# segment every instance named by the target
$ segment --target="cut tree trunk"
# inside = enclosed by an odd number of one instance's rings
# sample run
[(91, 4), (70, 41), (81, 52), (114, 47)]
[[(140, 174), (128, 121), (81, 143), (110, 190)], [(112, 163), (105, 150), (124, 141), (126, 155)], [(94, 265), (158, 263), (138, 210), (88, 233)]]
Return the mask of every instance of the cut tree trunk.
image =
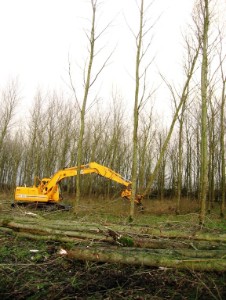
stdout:
[(129, 248), (129, 249), (122, 248), (118, 249), (100, 248), (92, 249), (94, 248), (79, 248), (81, 247), (75, 249), (77, 250), (67, 252), (67, 256), (70, 258), (86, 261), (107, 262), (134, 265), (148, 266), (155, 267), (173, 268), (180, 269), (187, 269), (205, 271), (213, 270), (218, 271), (226, 271), (226, 260), (225, 256), (218, 258), (212, 258), (184, 257), (175, 252), (159, 252), (148, 249), (144, 251), (141, 249), (134, 249)]

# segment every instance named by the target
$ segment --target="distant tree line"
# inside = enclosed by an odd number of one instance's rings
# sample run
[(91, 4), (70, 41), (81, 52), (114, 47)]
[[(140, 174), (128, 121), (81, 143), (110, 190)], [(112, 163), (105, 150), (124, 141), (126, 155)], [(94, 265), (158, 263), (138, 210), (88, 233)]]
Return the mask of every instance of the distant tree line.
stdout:
[[(19, 94), (15, 84), (11, 84), (4, 89), (1, 94), (0, 161), (0, 181), (1, 187), (13, 188), (17, 185), (32, 185), (35, 176), (42, 177), (50, 176), (59, 169), (70, 166), (75, 166), (77, 161), (77, 146), (79, 130), (79, 112), (73, 101), (64, 99), (62, 95), (53, 92), (44, 96), (38, 91), (31, 110), (23, 116), (23, 124), (14, 123)], [(83, 164), (93, 161), (108, 166), (130, 180), (131, 170), (132, 148), (131, 142), (132, 130), (131, 119), (120, 95), (115, 93), (108, 108), (103, 110), (98, 105), (87, 113), (86, 128), (83, 144)], [(200, 107), (195, 105), (192, 109), (190, 107), (184, 115), (184, 124), (182, 132), (178, 122), (166, 151), (153, 186), (148, 196), (157, 197), (161, 199), (168, 197), (175, 197), (178, 189), (178, 167), (179, 163), (178, 148), (179, 140), (183, 149), (182, 158), (182, 180), (181, 187), (182, 197), (197, 198), (199, 193), (200, 159)], [(161, 121), (152, 107), (148, 111), (143, 109), (138, 134), (138, 189), (141, 193), (145, 189), (147, 182), (158, 159), (166, 134), (166, 128), (161, 125)], [(210, 184), (208, 191), (209, 202), (219, 201), (221, 197), (222, 162), (221, 158), (222, 152), (220, 140), (221, 130), (220, 114), (221, 96), (214, 95), (215, 100), (208, 112), (208, 141), (210, 158), (208, 174)], [(112, 195), (118, 191), (120, 187), (104, 179), (91, 175), (82, 178), (82, 195)], [(75, 181), (73, 178), (67, 182), (68, 191), (75, 192)], [(179, 132), (183, 137), (182, 142), (178, 138)], [(191, 99), (196, 102), (199, 99)]]

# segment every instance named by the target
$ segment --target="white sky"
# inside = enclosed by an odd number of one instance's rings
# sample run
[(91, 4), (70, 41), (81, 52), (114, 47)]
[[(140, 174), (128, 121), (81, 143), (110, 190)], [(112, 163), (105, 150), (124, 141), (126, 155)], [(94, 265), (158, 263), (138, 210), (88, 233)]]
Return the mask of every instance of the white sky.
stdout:
[[(44, 90), (50, 89), (57, 89), (68, 90), (66, 83), (70, 83), (67, 73), (68, 67), (68, 53), (73, 67), (73, 73), (77, 74), (76, 64), (82, 65), (87, 53), (85, 45), (86, 38), (83, 30), (88, 28), (91, 13), (89, 0), (0, 0), (0, 87), (2, 88), (9, 80), (18, 76), (20, 84), (21, 95), (24, 102), (27, 103), (32, 101), (37, 88), (40, 87)], [(100, 42), (100, 46), (105, 46), (101, 59), (106, 57), (107, 53), (117, 47), (111, 59), (111, 63), (104, 71), (96, 87), (101, 93), (110, 97), (112, 86), (117, 87), (127, 101), (132, 97), (134, 88), (132, 79), (135, 66), (134, 56), (135, 52), (135, 43), (127, 23), (137, 32), (138, 11), (135, 0), (103, 0), (98, 17), (98, 28), (100, 29), (113, 19), (113, 22)], [(149, 55), (156, 55), (155, 66), (157, 73), (158, 69), (170, 79), (179, 76), (182, 60), (181, 32), (188, 22), (194, 0), (157, 0), (150, 12), (150, 17), (157, 18), (161, 13), (162, 15), (153, 32), (154, 37), (152, 50)]]

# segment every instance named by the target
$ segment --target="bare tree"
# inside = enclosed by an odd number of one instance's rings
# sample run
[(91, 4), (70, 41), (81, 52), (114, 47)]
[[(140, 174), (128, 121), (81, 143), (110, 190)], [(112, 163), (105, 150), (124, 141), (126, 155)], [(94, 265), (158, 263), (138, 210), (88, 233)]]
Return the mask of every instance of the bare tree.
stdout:
[(145, 19), (145, 14), (150, 7), (153, 3), (152, 1), (149, 6), (145, 8), (145, 0), (141, 0), (139, 8), (139, 26), (138, 33), (135, 37), (136, 41), (136, 53), (135, 76), (135, 92), (134, 97), (133, 120), (133, 139), (132, 162), (132, 190), (130, 212), (130, 220), (133, 220), (134, 216), (134, 206), (137, 189), (138, 163), (138, 132), (139, 118), (139, 114), (142, 108), (149, 98), (150, 97), (149, 93), (147, 96), (147, 71), (151, 64), (151, 60), (146, 66), (142, 68), (142, 64), (147, 53), (151, 45), (151, 40), (145, 47), (144, 42), (144, 37), (149, 33), (153, 26), (153, 24), (148, 27), (146, 17)]
[(36, 94), (34, 99), (34, 103), (31, 109), (27, 122), (26, 138), (24, 139), (27, 144), (27, 147), (25, 147), (25, 151), (23, 169), (24, 175), (21, 183), (29, 185), (33, 184), (33, 180), (34, 176), (41, 176), (44, 170), (43, 161), (43, 154), (45, 127), (43, 123), (45, 117), (44, 108), (44, 104), (43, 106), (44, 100), (42, 94), (39, 89)]
[(201, 205), (199, 219), (199, 223), (202, 225), (204, 222), (206, 210), (206, 201), (208, 185), (208, 164), (207, 141), (207, 100), (208, 78), (208, 45), (209, 29), (210, 21), (209, 0), (198, 0), (195, 7), (195, 14), (194, 19), (196, 23), (197, 31), (197, 37), (201, 44), (202, 53), (201, 72), (201, 153), (200, 164), (201, 168), (200, 173), (200, 199)]
[(216, 155), (217, 151), (216, 152), (217, 143), (218, 139), (216, 131), (216, 119), (218, 119), (219, 104), (218, 106), (218, 104), (214, 106), (214, 102), (217, 103), (217, 102), (214, 96), (214, 99), (212, 94), (211, 92), (209, 98), (210, 102), (210, 112), (208, 116), (208, 122), (209, 148), (209, 152), (208, 173), (208, 187), (209, 185), (208, 191), (208, 195), (207, 210), (209, 214), (213, 205), (213, 203), (215, 199), (215, 182), (217, 167), (217, 160), (218, 156)]
[[(144, 196), (148, 194), (149, 193), (153, 183), (156, 178), (158, 171), (161, 165), (165, 155), (166, 150), (172, 134), (173, 132), (174, 127), (183, 106), (188, 97), (189, 93), (189, 85), (193, 75), (198, 57), (199, 53), (200, 47), (198, 44), (190, 53), (188, 67), (186, 71), (186, 79), (180, 96), (179, 97), (179, 103), (176, 107), (170, 127), (168, 133), (164, 142), (163, 143), (159, 157), (152, 173), (149, 179), (145, 190), (143, 193)], [(166, 80), (167, 79), (163, 78), (169, 88), (174, 96), (175, 98), (175, 92), (172, 87)]]
[(225, 186), (226, 182), (225, 177), (225, 140), (224, 136), (225, 128), (224, 124), (225, 112), (225, 106), (226, 96), (225, 91), (226, 93), (226, 76), (224, 72), (223, 65), (223, 59), (221, 56), (223, 55), (220, 55), (220, 68), (221, 72), (222, 88), (221, 100), (220, 111), (220, 139), (221, 159), (221, 177), (222, 175), (221, 184), (222, 195), (221, 212), (221, 216), (224, 217), (225, 205)]
[[(98, 4), (98, 0), (90, 0), (91, 7), (92, 13), (91, 27), (90, 32), (86, 34), (88, 38), (89, 48), (89, 54), (87, 68), (84, 69), (84, 83), (83, 98), (81, 104), (77, 96), (76, 90), (73, 81), (71, 71), (71, 67), (69, 63), (69, 73), (71, 85), (77, 103), (80, 111), (80, 127), (77, 148), (77, 160), (78, 170), (76, 180), (76, 201), (74, 207), (74, 212), (76, 213), (78, 209), (78, 205), (80, 200), (80, 195), (81, 193), (80, 188), (81, 182), (80, 169), (83, 159), (83, 143), (85, 128), (85, 117), (87, 109), (87, 105), (89, 93), (91, 88), (105, 67), (107, 63), (111, 56), (111, 54), (106, 58), (101, 66), (97, 72), (94, 75), (93, 68), (94, 59), (97, 53), (96, 50), (96, 43), (97, 41), (109, 26), (108, 24), (98, 35), (96, 32), (96, 20)], [(93, 102), (95, 102), (95, 98)]]
[[(76, 140), (78, 135), (78, 127), (77, 125), (79, 121), (79, 117), (75, 117), (79, 114), (74, 113), (77, 111), (78, 113), (78, 108), (72, 103), (68, 101), (64, 102), (66, 103), (63, 103), (61, 108), (59, 112), (59, 120), (61, 120), (58, 131), (59, 133), (59, 138), (58, 142), (59, 148), (58, 152), (60, 153), (58, 161), (58, 169), (60, 169), (64, 168), (69, 165), (70, 161), (70, 149), (74, 139), (75, 140)], [(73, 156), (75, 157), (74, 153)]]
[(17, 81), (15, 80), (10, 82), (9, 82), (7, 86), (1, 93), (1, 97), (0, 116), (0, 151), (1, 151), (4, 140), (12, 124), (16, 109), (19, 102), (18, 85)]
[(140, 123), (141, 125), (139, 131), (138, 155), (139, 157), (139, 173), (138, 175), (139, 179), (138, 183), (139, 185), (138, 187), (139, 191), (143, 191), (145, 187), (146, 183), (147, 174), (151, 168), (151, 166), (153, 162), (155, 152), (154, 149), (154, 140), (156, 132), (156, 121), (154, 117), (153, 107), (152, 106), (150, 110), (147, 114), (146, 110), (140, 117)]
[(15, 114), (17, 106), (19, 102), (18, 84), (16, 80), (9, 82), (5, 89), (3, 90), (2, 91), (0, 97), (1, 97), (0, 116), (0, 178), (2, 178), (2, 175), (4, 171), (4, 144), (7, 139), (7, 136), (10, 132), (12, 128)]

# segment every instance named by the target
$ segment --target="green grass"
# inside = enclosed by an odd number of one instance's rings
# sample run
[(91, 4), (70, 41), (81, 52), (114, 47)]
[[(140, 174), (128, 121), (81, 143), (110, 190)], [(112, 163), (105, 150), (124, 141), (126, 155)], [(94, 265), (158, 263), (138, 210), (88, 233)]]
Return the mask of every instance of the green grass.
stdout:
[[(129, 220), (130, 202), (120, 198), (116, 199), (94, 198), (86, 198), (81, 200), (79, 207), (79, 211), (75, 215), (71, 210), (70, 212), (54, 211), (37, 211), (38, 215), (50, 219), (75, 220), (79, 220), (83, 222), (106, 223), (113, 223), (128, 224)], [(198, 217), (199, 215), (199, 206), (198, 202), (194, 200), (182, 199), (181, 206), (180, 215), (175, 215), (175, 206), (176, 208), (175, 200), (166, 200), (162, 201), (158, 200), (149, 200), (145, 199), (143, 202), (145, 208), (144, 212), (140, 212), (138, 207), (135, 206), (135, 215), (132, 223), (146, 225), (161, 225), (161, 224), (182, 222), (185, 225), (198, 225), (199, 221)], [(226, 218), (220, 218), (220, 209), (219, 204), (216, 203), (210, 214), (206, 214), (206, 219), (205, 226), (212, 229), (226, 230)], [(11, 194), (0, 194), (0, 213), (1, 215), (1, 210), (7, 220), (7, 213), (9, 221), (14, 212), (12, 212), (10, 207), (13, 195)], [(73, 201), (76, 201), (71, 196), (67, 196), (65, 202), (73, 206)], [(26, 207), (23, 211), (27, 211)], [(22, 213), (23, 208), (20, 208)]]

